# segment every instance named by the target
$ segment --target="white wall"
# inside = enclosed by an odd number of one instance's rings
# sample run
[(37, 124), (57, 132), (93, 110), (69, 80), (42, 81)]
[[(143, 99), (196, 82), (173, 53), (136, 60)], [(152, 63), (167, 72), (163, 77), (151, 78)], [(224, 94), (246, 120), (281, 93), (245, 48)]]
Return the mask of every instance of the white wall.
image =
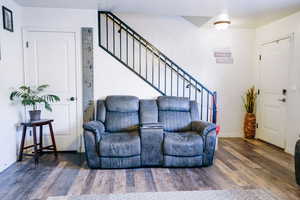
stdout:
[(12, 105), (8, 98), (12, 88), (21, 85), (23, 82), (22, 55), (21, 44), (21, 32), (20, 34), (22, 19), (22, 9), (11, 0), (0, 0), (1, 7), (3, 5), (13, 11), (14, 15), (14, 32), (12, 33), (7, 31), (3, 29), (2, 20), (2, 15), (1, 13), (0, 36), (1, 55), (0, 66), (1, 71), (0, 74), (0, 109), (1, 113), (0, 118), (0, 126), (1, 130), (0, 135), (0, 172), (11, 164), (16, 161), (16, 145), (17, 137), (16, 124), (21, 121), (19, 112), (23, 110), (19, 107)]
[[(282, 19), (274, 22), (268, 25), (261, 27), (256, 30), (256, 50), (257, 48), (256, 57), (256, 61), (258, 57), (260, 47), (262, 43), (268, 42), (294, 33), (294, 41), (292, 41), (293, 47), (292, 63), (290, 67), (289, 76), (288, 99), (287, 104), (288, 114), (286, 128), (287, 126), (286, 135), (286, 151), (293, 154), (294, 152), (295, 144), (300, 133), (300, 111), (300, 76), (299, 78), (300, 70), (300, 58), (298, 54), (300, 51), (300, 26), (299, 22), (300, 18), (300, 12), (297, 13)], [(258, 63), (256, 62), (256, 83), (259, 84), (258, 75), (259, 72), (258, 67)]]
[(153, 98), (158, 97), (159, 93), (133, 73), (111, 56), (100, 48), (96, 48), (95, 55), (94, 53), (95, 59), (94, 84), (95, 89), (94, 91), (95, 99), (102, 99), (109, 95), (132, 95), (137, 96), (141, 98)]
[[(219, 100), (219, 121), (222, 132), (221, 136), (230, 137), (238, 137), (242, 136), (242, 124), (244, 112), (242, 107), (241, 96), (245, 90), (251, 86), (253, 82), (253, 59), (255, 31), (250, 29), (234, 29), (226, 31), (218, 31), (211, 29), (200, 29), (180, 17), (153, 16), (129, 14), (118, 14), (118, 16), (148, 40), (155, 45), (178, 64), (189, 72), (201, 82), (209, 88), (218, 92)], [(48, 28), (64, 28), (75, 29), (79, 35), (81, 27), (93, 27), (95, 32), (94, 46), (95, 78), (95, 98), (103, 98), (108, 95), (117, 94), (124, 94), (135, 95), (141, 98), (154, 98), (160, 94), (137, 77), (104, 51), (98, 47), (97, 28), (97, 12), (93, 10), (53, 9), (45, 8), (24, 8), (24, 26)], [(229, 48), (233, 51), (234, 65), (216, 65), (213, 56), (213, 50), (216, 48), (224, 48), (225, 47)]]

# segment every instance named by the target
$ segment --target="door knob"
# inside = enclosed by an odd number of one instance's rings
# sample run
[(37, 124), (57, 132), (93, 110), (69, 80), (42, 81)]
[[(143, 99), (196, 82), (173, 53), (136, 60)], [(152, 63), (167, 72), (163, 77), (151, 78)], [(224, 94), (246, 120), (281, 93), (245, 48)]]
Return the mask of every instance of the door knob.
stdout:
[(284, 98), (280, 99), (278, 99), (278, 101), (285, 102), (286, 102), (286, 99)]
[(76, 98), (74, 97), (72, 97), (68, 100), (72, 101), (76, 101)]

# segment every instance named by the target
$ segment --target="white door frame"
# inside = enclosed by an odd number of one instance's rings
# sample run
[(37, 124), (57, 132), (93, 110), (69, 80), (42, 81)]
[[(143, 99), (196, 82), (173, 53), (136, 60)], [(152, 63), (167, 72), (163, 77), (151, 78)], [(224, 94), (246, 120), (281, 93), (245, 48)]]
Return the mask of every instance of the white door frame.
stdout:
[(76, 133), (75, 133), (77, 140), (77, 145), (76, 143), (77, 149), (77, 151), (81, 151), (83, 143), (82, 140), (81, 134), (83, 130), (82, 127), (83, 120), (82, 118), (83, 114), (82, 107), (82, 77), (81, 60), (81, 56), (78, 56), (81, 54), (80, 45), (81, 44), (80, 37), (80, 29), (75, 29), (53, 28), (31, 27), (23, 27), (22, 30), (22, 40), (23, 62), (23, 81), (24, 85), (26, 83), (25, 70), (25, 54), (26, 42), (24, 36), (27, 32), (33, 31), (42, 32), (55, 32), (66, 33), (70, 33), (74, 34), (75, 42), (75, 53), (76, 61), (75, 59), (76, 78), (75, 76), (76, 82), (76, 94), (77, 98), (76, 105), (76, 122), (77, 124), (76, 129)]
[[(262, 42), (264, 43), (259, 44), (258, 51), (258, 56), (262, 55), (262, 47), (269, 44), (283, 40), (284, 40), (288, 39), (290, 43), (290, 56), (291, 54), (290, 60), (288, 66), (288, 79), (290, 79), (290, 76), (293, 58), (293, 53), (294, 37), (294, 33), (291, 33), (268, 41)], [(262, 96), (258, 95), (257, 104), (257, 120), (259, 127), (258, 125), (256, 137), (257, 139), (259, 134), (261, 134), (261, 125), (259, 125), (261, 122), (262, 115), (262, 111), (260, 109), (262, 101), (260, 97)], [(258, 60), (258, 65), (257, 63), (258, 69), (257, 67), (258, 73), (258, 81), (257, 88), (260, 89), (261, 87), (262, 78), (261, 75), (261, 60)], [(288, 112), (287, 114), (285, 124), (284, 140), (284, 150), (287, 151), (287, 120)], [(290, 88), (290, 84), (288, 81), (288, 86), (287, 91), (288, 89), (287, 97), (288, 99)], [(288, 105), (289, 101), (288, 100), (286, 105), (288, 109)]]

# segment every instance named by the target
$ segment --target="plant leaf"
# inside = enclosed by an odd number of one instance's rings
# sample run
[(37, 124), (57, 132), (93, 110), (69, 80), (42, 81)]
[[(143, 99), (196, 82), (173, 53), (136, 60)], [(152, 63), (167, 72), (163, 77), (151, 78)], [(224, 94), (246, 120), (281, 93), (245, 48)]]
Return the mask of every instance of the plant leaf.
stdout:
[(245, 109), (248, 113), (254, 113), (255, 106), (257, 97), (257, 93), (254, 86), (247, 90), (247, 91), (244, 97), (241, 98), (243, 98), (243, 102)]
[(23, 94), (17, 91), (13, 91), (10, 96), (10, 100), (14, 100), (15, 97), (19, 97)]
[(49, 103), (47, 102), (45, 102), (45, 109), (46, 109), (51, 112), (52, 112), (52, 109)]
[(49, 87), (49, 85), (47, 84), (43, 84), (45, 85), (41, 85), (37, 87), (37, 90), (40, 92)]

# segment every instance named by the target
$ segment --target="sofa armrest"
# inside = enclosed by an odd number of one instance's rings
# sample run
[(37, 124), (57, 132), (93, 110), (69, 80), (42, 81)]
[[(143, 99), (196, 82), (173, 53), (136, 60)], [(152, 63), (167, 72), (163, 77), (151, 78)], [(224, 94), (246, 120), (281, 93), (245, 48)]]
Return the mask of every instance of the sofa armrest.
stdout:
[(84, 124), (83, 126), (84, 130), (89, 131), (95, 134), (96, 140), (98, 142), (100, 141), (101, 137), (101, 136), (105, 131), (105, 127), (103, 123), (99, 121), (91, 121), (89, 122)]
[(84, 133), (84, 137), (85, 153), (87, 161), (88, 166), (93, 169), (96, 169), (101, 167), (100, 164), (100, 160), (98, 152), (98, 143), (94, 132), (87, 130), (85, 130)]
[(145, 123), (147, 124), (142, 124), (140, 127), (141, 145), (142, 149), (141, 150), (141, 155), (142, 165), (145, 166), (161, 166), (163, 163), (163, 148), (162, 150), (164, 134), (163, 131), (163, 127), (161, 123)]
[(203, 138), (204, 144), (204, 153), (203, 164), (206, 166), (212, 165), (213, 164), (213, 160), (215, 149), (216, 142), (217, 138), (216, 129), (216, 125), (212, 123), (201, 121), (196, 121), (192, 122), (192, 128), (193, 130), (198, 132)]
[(215, 131), (217, 127), (216, 126), (215, 124), (209, 122), (201, 121), (193, 121), (192, 124), (192, 129), (193, 131), (197, 131), (200, 134), (204, 136), (205, 136), (211, 132), (211, 131)]
[(84, 130), (84, 138), (85, 152), (88, 166), (93, 169), (99, 168), (101, 167), (100, 160), (98, 152), (98, 144), (101, 139), (102, 133), (103, 135), (105, 131), (105, 127), (103, 123), (99, 121), (91, 121), (87, 123), (86, 122), (83, 126)]

